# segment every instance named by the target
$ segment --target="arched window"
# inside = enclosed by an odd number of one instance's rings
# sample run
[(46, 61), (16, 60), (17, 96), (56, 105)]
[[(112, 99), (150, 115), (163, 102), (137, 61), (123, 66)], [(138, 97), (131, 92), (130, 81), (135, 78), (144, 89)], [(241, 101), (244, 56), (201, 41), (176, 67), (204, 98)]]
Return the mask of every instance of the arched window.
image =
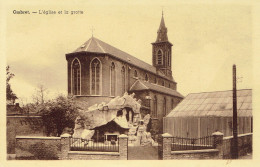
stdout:
[(130, 89), (131, 83), (130, 85), (130, 80), (131, 68), (129, 66), (128, 71), (128, 90)]
[(138, 77), (138, 74), (136, 70), (134, 72), (134, 77)]
[(170, 51), (167, 52), (168, 58), (168, 66), (171, 66), (171, 60)]
[(164, 96), (163, 107), (163, 115), (166, 116), (166, 98)]
[(171, 84), (169, 82), (169, 88), (171, 88)]
[(91, 71), (91, 76), (90, 74), (91, 80), (91, 94), (94, 95), (100, 95), (101, 93), (101, 64), (100, 60), (99, 60), (96, 58), (94, 58), (91, 63), (90, 67)]
[(154, 83), (157, 84), (157, 78), (155, 76)]
[(148, 81), (149, 80), (148, 75), (149, 74), (145, 74), (145, 81)]
[(160, 49), (157, 53), (157, 64), (161, 65), (162, 63), (163, 65), (163, 60), (162, 51)]
[(115, 96), (116, 79), (115, 68), (115, 63), (114, 65), (113, 61), (110, 67), (110, 94), (111, 96)]
[(165, 51), (165, 55), (164, 53), (165, 59), (165, 65), (168, 65), (168, 51)]
[(123, 65), (121, 72), (122, 76), (121, 74), (122, 80), (122, 92), (124, 95), (125, 91), (126, 84), (125, 79), (126, 75), (125, 72), (125, 68)]
[(80, 95), (80, 86), (81, 82), (80, 84), (81, 77), (80, 79), (81, 75), (80, 73), (81, 68), (79, 60), (76, 58), (75, 58), (72, 63), (71, 69), (72, 75), (71, 83), (72, 87), (71, 90), (73, 91), (71, 91), (73, 95)]
[(162, 86), (165, 86), (165, 81), (162, 81)]
[(157, 117), (157, 98), (158, 97), (154, 96), (154, 107), (153, 116), (156, 117)]
[(171, 99), (171, 109), (173, 109), (174, 105), (174, 99)]

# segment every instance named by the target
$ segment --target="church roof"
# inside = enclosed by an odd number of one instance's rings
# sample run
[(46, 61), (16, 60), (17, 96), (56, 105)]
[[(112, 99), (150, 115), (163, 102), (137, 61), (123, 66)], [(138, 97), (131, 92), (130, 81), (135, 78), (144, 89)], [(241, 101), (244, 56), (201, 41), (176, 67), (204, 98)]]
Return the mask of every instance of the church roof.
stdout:
[[(157, 71), (155, 67), (133, 56), (110, 45), (96, 38), (92, 37), (82, 45), (73, 52), (73, 53), (86, 51), (85, 52), (104, 53), (109, 54), (126, 62), (133, 65), (148, 71), (158, 75), (164, 78), (165, 78), (169, 79), (161, 72)], [(172, 81), (174, 81), (175, 82), (173, 78)]]
[(180, 93), (175, 90), (159, 85), (151, 83), (150, 83), (146, 81), (137, 80), (132, 86), (131, 85), (130, 91), (134, 91), (147, 90), (151, 90), (166, 94), (179, 97), (183, 98), (183, 97)]
[[(212, 116), (223, 117), (232, 117), (233, 113), (233, 95), (231, 90), (227, 91), (210, 92), (202, 93), (193, 93), (186, 96), (167, 116), (168, 117), (208, 117)], [(246, 89), (242, 90), (237, 90), (237, 105), (238, 117), (252, 117), (252, 89)]]

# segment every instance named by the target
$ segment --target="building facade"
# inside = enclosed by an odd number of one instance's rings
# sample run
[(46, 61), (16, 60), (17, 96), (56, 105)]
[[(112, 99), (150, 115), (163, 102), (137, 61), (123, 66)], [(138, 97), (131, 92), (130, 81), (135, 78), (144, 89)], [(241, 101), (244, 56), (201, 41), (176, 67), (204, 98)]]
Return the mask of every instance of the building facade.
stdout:
[(142, 107), (141, 111), (143, 115), (150, 114), (152, 119), (151, 131), (154, 135), (162, 132), (162, 118), (167, 115), (169, 111), (173, 109), (184, 97), (177, 91), (177, 84), (173, 78), (172, 73), (172, 44), (168, 41), (167, 30), (162, 16), (160, 25), (157, 34), (157, 39), (152, 45), (152, 54), (153, 66), (100, 40), (96, 38), (92, 37), (73, 52), (66, 54), (68, 78), (68, 94), (74, 95), (78, 100), (82, 100), (87, 102), (89, 106), (94, 104), (98, 104), (102, 102), (107, 102), (117, 96), (121, 96), (126, 92), (136, 94), (136, 98), (142, 100)]

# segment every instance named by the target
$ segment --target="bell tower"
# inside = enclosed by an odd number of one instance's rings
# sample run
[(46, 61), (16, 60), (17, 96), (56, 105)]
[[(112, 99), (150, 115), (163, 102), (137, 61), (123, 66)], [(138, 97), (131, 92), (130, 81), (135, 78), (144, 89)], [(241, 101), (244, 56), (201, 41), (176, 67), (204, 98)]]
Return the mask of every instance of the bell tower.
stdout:
[(166, 76), (171, 77), (172, 77), (171, 65), (172, 57), (172, 48), (173, 44), (168, 41), (167, 30), (164, 20), (163, 11), (161, 21), (159, 28), (157, 32), (157, 38), (155, 42), (153, 43), (152, 44), (152, 50), (153, 62), (153, 66), (155, 66), (157, 70), (163, 72)]

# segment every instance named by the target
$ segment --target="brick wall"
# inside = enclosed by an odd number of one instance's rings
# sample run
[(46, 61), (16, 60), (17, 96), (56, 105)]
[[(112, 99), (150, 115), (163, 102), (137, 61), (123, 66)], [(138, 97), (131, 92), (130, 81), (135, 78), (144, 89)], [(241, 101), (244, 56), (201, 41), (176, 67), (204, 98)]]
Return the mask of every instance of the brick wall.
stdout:
[(59, 137), (37, 137), (21, 136), (17, 136), (16, 139), (16, 146), (15, 150), (16, 156), (18, 159), (26, 158), (35, 159), (59, 159), (61, 147), (61, 138)]
[(120, 158), (120, 154), (117, 152), (95, 152), (79, 151), (70, 151), (68, 154), (68, 159), (71, 160), (119, 160)]
[[(247, 133), (249, 134), (244, 134), (238, 135), (238, 147), (239, 153), (238, 151), (238, 156), (242, 156), (252, 152), (252, 138), (253, 134), (251, 133)], [(223, 142), (223, 157), (224, 159), (228, 159), (231, 158), (232, 145), (233, 137), (234, 136), (230, 136), (228, 137), (224, 137)]]
[(193, 150), (177, 151), (171, 151), (171, 159), (218, 159), (218, 155), (219, 151), (218, 149), (205, 149), (203, 150)]
[(7, 116), (7, 153), (10, 154), (14, 154), (15, 150), (15, 138), (17, 135), (40, 136), (45, 136), (45, 129), (42, 122), (42, 118), (39, 116)]

